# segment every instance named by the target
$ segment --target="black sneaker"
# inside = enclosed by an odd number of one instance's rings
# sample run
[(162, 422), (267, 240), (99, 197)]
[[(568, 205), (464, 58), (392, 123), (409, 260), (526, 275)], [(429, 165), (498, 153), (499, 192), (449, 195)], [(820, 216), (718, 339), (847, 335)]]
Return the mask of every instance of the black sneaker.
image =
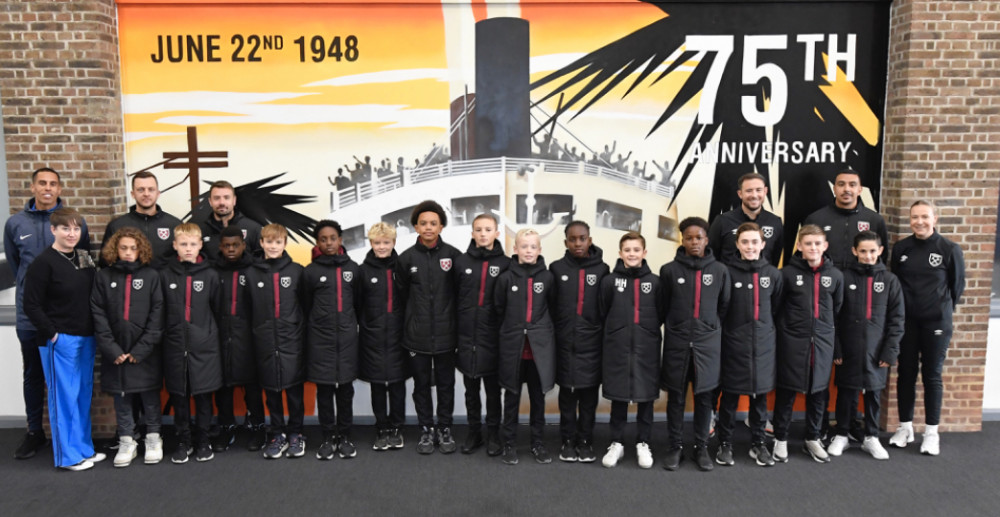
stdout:
[(388, 432), (387, 439), (388, 447), (391, 449), (400, 449), (404, 447), (404, 441), (403, 437), (398, 428), (393, 428)]
[(437, 430), (436, 440), (438, 443), (440, 451), (444, 454), (449, 454), (455, 452), (457, 449), (457, 445), (452, 435), (449, 427), (444, 427)]
[(462, 454), (472, 454), (484, 444), (482, 433), (481, 431), (470, 431), (467, 436), (461, 449)]
[(498, 430), (493, 429), (488, 431), (487, 436), (487, 454), (492, 457), (499, 456), (503, 451), (503, 447), (500, 441)]
[(420, 454), (433, 454), (435, 446), (434, 439), (434, 431), (433, 427), (423, 427), (420, 439), (416, 447), (417, 452)]
[(316, 458), (320, 460), (329, 460), (333, 459), (337, 448), (336, 440), (334, 436), (329, 434), (325, 434), (322, 442), (316, 453)]
[(288, 443), (283, 433), (277, 433), (271, 436), (263, 450), (263, 457), (270, 459), (275, 459), (280, 458), (289, 447)]
[(28, 459), (36, 455), (37, 452), (48, 443), (43, 431), (28, 431), (14, 453), (15, 459)]
[(388, 440), (388, 431), (384, 429), (378, 429), (377, 436), (372, 448), (377, 451), (383, 451), (389, 449)]
[(693, 457), (699, 469), (706, 472), (714, 469), (714, 465), (709, 453), (707, 446), (701, 445), (695, 445), (693, 452)]
[(586, 463), (594, 462), (596, 459), (596, 455), (592, 443), (588, 440), (581, 440), (577, 446), (576, 451), (579, 462)]
[(338, 456), (343, 459), (352, 458), (356, 456), (356, 447), (351, 440), (346, 436), (344, 436), (339, 439), (337, 450), (338, 448)]
[(726, 466), (732, 466), (735, 464), (732, 447), (730, 443), (722, 443), (717, 451), (715, 458), (716, 463)]
[(531, 451), (533, 455), (536, 462), (542, 464), (548, 464), (552, 462), (552, 458), (543, 444), (539, 443), (532, 446)]
[(501, 458), (504, 463), (510, 465), (516, 465), (518, 462), (518, 456), (515, 448), (511, 445), (505, 445), (502, 450), (502, 454)]
[(751, 448), (749, 453), (750, 457), (754, 459), (758, 465), (767, 467), (774, 466), (775, 461), (765, 445), (763, 444), (754, 444)]
[(190, 443), (180, 442), (177, 446), (171, 457), (171, 462), (177, 464), (183, 464), (188, 462), (189, 457), (194, 451)]
[(306, 441), (304, 436), (300, 433), (294, 433), (289, 436), (287, 449), (284, 455), (289, 458), (296, 458), (304, 456), (306, 448)]
[(674, 471), (678, 469), (683, 457), (682, 452), (682, 448), (679, 446), (674, 446), (669, 449), (663, 461), (663, 467), (667, 470)]
[(206, 441), (199, 444), (197, 448), (196, 455), (196, 461), (201, 462), (206, 462), (212, 460), (214, 457), (213, 446), (208, 442)]
[(567, 440), (563, 442), (560, 450), (559, 457), (560, 460), (566, 462), (577, 462), (579, 458), (577, 453), (576, 448), (572, 441)]
[(254, 426), (254, 425), (249, 426), (250, 436), (247, 445), (247, 451), (259, 451), (263, 449), (267, 441), (267, 437), (265, 428), (263, 424)]
[(234, 425), (225, 426), (220, 429), (219, 434), (212, 439), (211, 447), (214, 452), (222, 452), (227, 450), (234, 443), (236, 434), (236, 429)]

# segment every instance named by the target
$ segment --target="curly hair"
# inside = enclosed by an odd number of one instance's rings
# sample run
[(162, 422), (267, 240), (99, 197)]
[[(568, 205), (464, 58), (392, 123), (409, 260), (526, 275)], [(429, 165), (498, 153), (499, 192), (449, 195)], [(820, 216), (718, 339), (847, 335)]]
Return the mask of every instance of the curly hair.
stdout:
[(138, 261), (144, 265), (148, 265), (152, 262), (153, 254), (150, 242), (144, 234), (136, 228), (132, 227), (123, 227), (112, 235), (101, 250), (101, 257), (107, 264), (114, 264), (118, 259), (118, 247), (119, 243), (122, 238), (131, 238), (135, 240), (138, 250)]

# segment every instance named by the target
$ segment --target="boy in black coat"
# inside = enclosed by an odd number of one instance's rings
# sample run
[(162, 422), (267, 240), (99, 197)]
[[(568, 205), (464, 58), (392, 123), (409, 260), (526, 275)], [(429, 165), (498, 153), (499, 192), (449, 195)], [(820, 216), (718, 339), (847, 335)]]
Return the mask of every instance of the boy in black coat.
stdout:
[(499, 346), (499, 383), (504, 390), (503, 431), (504, 444), (502, 458), (504, 463), (513, 465), (518, 462), (515, 445), (522, 384), (527, 383), (530, 405), (531, 451), (537, 463), (551, 463), (551, 458), (542, 441), (545, 415), (544, 394), (554, 386), (556, 356), (553, 325), (548, 308), (554, 280), (552, 274), (545, 267), (539, 235), (534, 229), (521, 229), (515, 237), (516, 255), (512, 258), (508, 270), (501, 275), (495, 287), (495, 306), (501, 323)]
[(234, 387), (242, 386), (247, 413), (245, 424), (251, 435), (247, 445), (249, 451), (259, 451), (265, 443), (263, 394), (257, 379), (256, 361), (252, 338), (246, 271), (256, 260), (247, 250), (243, 233), (238, 226), (228, 226), (222, 230), (219, 242), (219, 254), (215, 258), (214, 266), (219, 275), (220, 282), (221, 310), (219, 316), (224, 386), (214, 394), (220, 430), (213, 440), (213, 451), (218, 452), (226, 451), (235, 439), (236, 424), (234, 412)]
[(497, 221), (492, 215), (484, 213), (476, 216), (473, 222), (472, 240), (466, 253), (456, 259), (458, 294), (457, 312), (458, 334), (458, 368), (464, 375), (466, 409), (468, 417), (469, 433), (461, 449), (463, 454), (470, 454), (483, 445), (481, 387), (486, 393), (487, 454), (491, 456), (500, 455), (502, 447), (499, 436), (499, 427), (501, 416), (501, 395), (497, 375), (497, 355), (499, 322), (493, 309), (494, 285), (498, 276), (507, 268), (510, 262), (497, 238), (499, 232)]
[(787, 441), (790, 422), (797, 393), (806, 394), (806, 424), (804, 449), (817, 462), (824, 463), (830, 460), (820, 440), (820, 427), (827, 400), (826, 392), (831, 375), (835, 334), (835, 320), (843, 302), (843, 277), (825, 254), (828, 244), (822, 229), (814, 225), (805, 225), (799, 231), (796, 252), (782, 269), (782, 300), (778, 314), (777, 385), (773, 419), (775, 440), (773, 455), (775, 461), (784, 462), (788, 460)]
[(654, 401), (659, 397), (659, 364), (660, 360), (662, 309), (660, 281), (650, 270), (645, 260), (646, 252), (645, 239), (637, 232), (628, 232), (620, 239), (620, 257), (613, 272), (602, 280), (599, 304), (601, 319), (605, 321), (603, 340), (603, 396), (612, 401), (610, 418), (612, 442), (602, 461), (604, 467), (613, 468), (624, 455), (624, 431), (629, 403), (637, 403), (636, 419), (637, 423), (636, 451), (640, 468), (650, 468), (653, 464), (652, 452), (650, 448)]
[(559, 457), (562, 461), (593, 462), (596, 458), (593, 445), (593, 432), (601, 379), (601, 359), (604, 319), (599, 313), (598, 299), (602, 278), (610, 272), (603, 258), (603, 251), (592, 243), (589, 226), (584, 221), (571, 221), (564, 230), (566, 250), (564, 257), (552, 263), (550, 269), (556, 279), (554, 301), (552, 309), (558, 354), (556, 380), (559, 387), (560, 430), (562, 441)]
[[(179, 444), (171, 458), (172, 463), (186, 463), (192, 451), (192, 437), (197, 445), (197, 462), (209, 461), (214, 457), (208, 433), (213, 410), (212, 394), (223, 385), (219, 333), (217, 321), (221, 301), (218, 274), (199, 255), (202, 245), (201, 232), (197, 224), (185, 223), (174, 228), (174, 247), (179, 259), (161, 271), (161, 285), (164, 295), (165, 322), (163, 340), (164, 377), (167, 390), (170, 394)], [(192, 397), (195, 405), (195, 423), (193, 437), (190, 425), (190, 401)]]
[(701, 218), (691, 217), (681, 221), (682, 246), (678, 248), (675, 260), (661, 267), (660, 276), (663, 294), (663, 309), (666, 315), (660, 387), (667, 391), (668, 449), (663, 468), (674, 470), (679, 466), (682, 456), (682, 433), (687, 387), (690, 382), (694, 395), (694, 421), (695, 441), (693, 457), (702, 471), (711, 471), (714, 465), (707, 449), (714, 401), (713, 391), (718, 386), (721, 366), (721, 321), (725, 316), (730, 294), (728, 268), (716, 260), (708, 244), (708, 223)]
[[(259, 381), (265, 392), (267, 408), (270, 416), (269, 435), (263, 453), (264, 458), (275, 459), (283, 455), (292, 458), (304, 456), (306, 445), (303, 435), (304, 405), (304, 338), (306, 324), (301, 302), (304, 267), (292, 261), (285, 250), (287, 231), (283, 225), (270, 224), (261, 229), (261, 246), (264, 252), (264, 260), (253, 264), (246, 273), (252, 310), (252, 331)], [(288, 403), (288, 418), (286, 426), (283, 390)]]
[(384, 222), (378, 222), (369, 229), (368, 236), (372, 247), (360, 268), (363, 301), (359, 321), (360, 367), (360, 378), (364, 381), (370, 383), (372, 408), (376, 421), (377, 435), (373, 450), (401, 449), (405, 444), (400, 430), (405, 421), (405, 382), (408, 377), (408, 354), (402, 343), (404, 316), (403, 298), (397, 281), (398, 269), (398, 256), (395, 251), (396, 231), (394, 227)]
[(779, 272), (762, 253), (767, 241), (761, 228), (756, 223), (743, 223), (737, 229), (735, 245), (741, 258), (729, 264), (731, 296), (723, 326), (721, 378), (722, 394), (717, 432), (720, 447), (716, 454), (716, 463), (729, 466), (735, 465), (731, 441), (735, 425), (735, 416), (741, 394), (749, 396), (749, 425), (751, 433), (750, 457), (760, 466), (774, 466), (774, 461), (765, 444), (765, 427), (767, 419), (767, 393), (774, 389), (775, 379), (776, 328), (774, 322), (782, 288), (782, 279)]
[(154, 257), (151, 245), (143, 233), (136, 228), (125, 227), (109, 237), (102, 251), (102, 259), (111, 266), (97, 272), (90, 302), (96, 341), (101, 354), (101, 390), (113, 395), (118, 428), (119, 446), (114, 461), (114, 467), (127, 467), (137, 455), (136, 428), (133, 416), (133, 403), (136, 398), (141, 401), (146, 429), (144, 463), (156, 464), (162, 459), (161, 416), (160, 391), (163, 385), (160, 342), (163, 328), (163, 295), (158, 272), (150, 266)]
[(876, 459), (887, 460), (890, 456), (878, 440), (881, 391), (885, 388), (889, 369), (896, 361), (905, 324), (904, 302), (899, 280), (879, 261), (883, 248), (880, 237), (872, 231), (862, 231), (855, 238), (852, 250), (858, 262), (842, 272), (846, 288), (838, 320), (833, 363), (837, 365), (835, 379), (838, 389), (836, 407), (836, 434), (826, 451), (832, 456), (840, 456), (849, 444), (848, 435), (852, 418), (857, 409), (858, 398), (863, 392), (865, 412), (865, 437), (861, 448)]
[[(350, 437), (353, 420), (354, 381), (357, 377), (359, 359), (357, 322), (361, 299), (360, 269), (351, 259), (342, 246), (342, 231), (339, 223), (329, 220), (318, 221), (314, 231), (317, 246), (321, 252), (305, 270), (302, 287), (304, 312), (307, 319), (306, 352), (306, 377), (308, 381), (316, 383), (318, 416), (323, 433), (323, 441), (316, 455), (317, 459), (330, 460), (336, 452), (342, 459), (356, 456), (356, 448)], [(333, 408), (336, 397), (336, 412)]]
[[(417, 205), (411, 215), (411, 223), (418, 234), (417, 242), (399, 256), (398, 280), (406, 301), (406, 310), (403, 345), (411, 352), (411, 370), (414, 378), (413, 399), (421, 431), (421, 437), (416, 448), (419, 454), (431, 454), (437, 445), (444, 454), (454, 453), (457, 447), (451, 431), (454, 408), (454, 393), (456, 358), (456, 293), (453, 263), (461, 253), (440, 238), (440, 233), (447, 224), (447, 215), (438, 203), (428, 200)], [(437, 398), (437, 422), (435, 427), (433, 402), (431, 396), (431, 385), (435, 387)]]

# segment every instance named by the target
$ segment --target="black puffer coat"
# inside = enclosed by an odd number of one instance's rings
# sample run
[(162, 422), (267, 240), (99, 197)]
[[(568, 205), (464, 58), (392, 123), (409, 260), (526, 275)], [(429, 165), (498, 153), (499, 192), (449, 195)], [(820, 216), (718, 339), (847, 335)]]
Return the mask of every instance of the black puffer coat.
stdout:
[(549, 310), (549, 304), (554, 281), (551, 273), (545, 267), (544, 259), (539, 256), (536, 264), (522, 266), (515, 255), (506, 271), (498, 279), (495, 287), (494, 301), (498, 316), (501, 320), (498, 357), (498, 378), (500, 386), (514, 393), (520, 393), (521, 388), (520, 375), (521, 362), (527, 340), (530, 345), (534, 361), (540, 377), (543, 393), (551, 390), (554, 385), (556, 356), (553, 325)]
[(781, 271), (783, 277), (782, 300), (778, 315), (777, 387), (804, 393), (813, 393), (827, 389), (830, 381), (835, 337), (835, 319), (841, 308), (843, 297), (843, 277), (826, 255), (820, 267), (814, 271), (802, 257), (800, 252), (796, 252)]
[(302, 287), (305, 313), (308, 321), (306, 339), (306, 379), (317, 384), (339, 385), (353, 382), (359, 374), (358, 314), (360, 310), (362, 281), (359, 268), (342, 249), (342, 254), (317, 256), (305, 269)]
[(397, 278), (406, 299), (406, 309), (403, 346), (414, 353), (435, 354), (454, 352), (457, 343), (456, 308), (456, 286), (454, 270), (454, 262), (462, 253), (439, 238), (433, 247), (427, 248), (419, 240), (399, 256)]
[(664, 343), (660, 384), (663, 390), (681, 391), (687, 378), (689, 362), (693, 360), (695, 375), (692, 391), (696, 394), (714, 390), (719, 384), (721, 361), (722, 320), (725, 316), (730, 295), (730, 287), (727, 267), (716, 260), (710, 248), (705, 248), (705, 257), (694, 257), (687, 255), (683, 247), (679, 247), (674, 261), (661, 266), (660, 273), (665, 321)]
[(246, 272), (252, 310), (252, 332), (258, 372), (258, 381), (264, 390), (279, 391), (304, 382), (304, 347), (305, 319), (300, 300), (304, 269), (292, 261), (286, 252), (278, 259), (268, 259), (254, 264)]
[(731, 293), (723, 326), (721, 380), (722, 389), (731, 393), (750, 395), (766, 394), (774, 389), (777, 333), (775, 319), (779, 304), (782, 287), (782, 274), (763, 257), (753, 261), (739, 260), (729, 265)]
[(563, 388), (585, 388), (599, 385), (602, 379), (601, 372), (604, 319), (600, 314), (598, 297), (601, 291), (601, 281), (610, 271), (603, 259), (603, 251), (592, 244), (588, 258), (577, 259), (568, 250), (563, 258), (552, 263), (549, 267), (555, 278), (555, 300), (552, 310), (558, 354), (556, 381)]
[(838, 315), (834, 359), (842, 359), (843, 363), (836, 367), (835, 382), (838, 387), (861, 390), (880, 390), (885, 389), (889, 367), (878, 367), (880, 360), (890, 365), (895, 364), (905, 326), (905, 316), (903, 296), (899, 280), (881, 262), (871, 266), (858, 263), (843, 272), (845, 286), (842, 309)]
[[(163, 294), (161, 290), (159, 273), (154, 268), (143, 266), (139, 263), (119, 261), (109, 267), (97, 272), (90, 302), (96, 342), (101, 354), (101, 390), (108, 393), (136, 393), (153, 390), (159, 391), (163, 386), (161, 341), (163, 324)], [(127, 362), (118, 365), (114, 364), (115, 359), (125, 353), (131, 354), (136, 363)]]
[(370, 383), (393, 383), (403, 381), (409, 377), (408, 368), (408, 353), (402, 345), (402, 333), (405, 312), (396, 274), (398, 256), (394, 249), (389, 257), (382, 259), (376, 257), (370, 249), (363, 263), (360, 267), (363, 300), (359, 323), (360, 361), (360, 378)]
[(509, 265), (510, 259), (506, 257), (499, 241), (494, 241), (492, 250), (478, 247), (473, 239), (466, 253), (457, 258), (455, 264), (458, 288), (457, 320), (458, 330), (457, 336), (458, 352), (457, 368), (466, 376), (476, 378), (486, 375), (495, 375), (497, 371), (497, 353), (499, 326), (500, 323), (493, 308), (493, 296), (496, 280)]
[(599, 311), (604, 322), (602, 361), (603, 382), (602, 391), (605, 398), (615, 401), (634, 402), (647, 402), (659, 398), (659, 378), (660, 350), (662, 337), (660, 327), (663, 320), (661, 287), (659, 278), (651, 272), (645, 260), (636, 268), (627, 268), (619, 258), (613, 272), (603, 278), (600, 287)]
[(161, 272), (161, 286), (164, 296), (165, 324), (162, 344), (163, 348), (164, 376), (167, 392), (181, 396), (194, 395), (212, 392), (222, 387), (221, 347), (217, 319), (221, 302), (218, 274), (207, 262), (190, 263), (192, 262), (171, 261)]
[(215, 267), (219, 274), (220, 283), (221, 307), (219, 322), (222, 356), (223, 378), (226, 386), (236, 386), (257, 383), (257, 366), (250, 325), (249, 295), (247, 286), (246, 271), (256, 260), (247, 250), (236, 263), (228, 263), (220, 254), (215, 263)]

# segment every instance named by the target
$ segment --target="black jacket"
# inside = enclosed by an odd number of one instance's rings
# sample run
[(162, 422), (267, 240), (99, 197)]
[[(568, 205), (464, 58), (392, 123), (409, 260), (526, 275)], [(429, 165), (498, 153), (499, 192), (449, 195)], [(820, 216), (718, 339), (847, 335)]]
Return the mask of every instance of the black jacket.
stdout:
[[(806, 217), (802, 224), (815, 224), (824, 230), (829, 246), (827, 252), (836, 268), (844, 269), (849, 267), (857, 261), (851, 250), (855, 236), (862, 231), (867, 230), (875, 232), (880, 238), (883, 244), (889, 243), (888, 235), (884, 219), (876, 212), (863, 206), (859, 199), (856, 207), (850, 210), (840, 208), (833, 204), (823, 207)], [(885, 264), (888, 259), (888, 245), (879, 259)]]
[(885, 388), (889, 367), (879, 367), (880, 360), (893, 366), (899, 353), (899, 345), (905, 328), (905, 315), (903, 297), (899, 281), (883, 264), (867, 265), (857, 263), (852, 267), (843, 271), (845, 288), (842, 308), (838, 316), (834, 358), (844, 360), (836, 367), (835, 382), (838, 387), (862, 390), (881, 390)]
[[(161, 354), (161, 341), (163, 325), (163, 293), (161, 289), (159, 273), (153, 268), (143, 266), (139, 263), (119, 261), (97, 273), (90, 303), (94, 323), (96, 344), (101, 353), (101, 390), (108, 393), (136, 393), (153, 390), (159, 391), (163, 384)], [(125, 353), (131, 354), (135, 361), (114, 365), (115, 359)]]
[(897, 242), (892, 251), (891, 269), (900, 282), (905, 302), (907, 319), (931, 322), (945, 322), (951, 327), (953, 311), (959, 302), (965, 287), (965, 270), (963, 253), (960, 247), (935, 231), (932, 236), (924, 240), (918, 239), (912, 235)]
[(763, 257), (753, 261), (740, 260), (729, 265), (731, 293), (723, 326), (721, 376), (721, 389), (731, 393), (754, 395), (766, 394), (775, 388), (776, 334), (775, 319), (783, 286), (781, 273)]
[(664, 343), (660, 387), (669, 391), (681, 391), (687, 379), (689, 360), (694, 362), (695, 380), (692, 391), (697, 394), (715, 389), (719, 384), (721, 361), (722, 320), (725, 316), (730, 295), (730, 287), (727, 267), (716, 260), (710, 248), (706, 248), (704, 257), (694, 257), (687, 255), (683, 247), (679, 247), (675, 259), (661, 267), (660, 276), (665, 322)]
[(281, 257), (258, 262), (249, 267), (246, 273), (250, 296), (252, 331), (259, 383), (265, 390), (280, 391), (304, 382), (304, 339), (306, 322), (301, 305), (301, 294), (304, 269), (284, 252)]
[(556, 356), (553, 325), (549, 310), (554, 281), (551, 273), (546, 269), (543, 257), (538, 257), (537, 263), (530, 265), (519, 264), (516, 254), (510, 261), (509, 269), (500, 275), (495, 286), (494, 303), (501, 322), (498, 355), (498, 380), (501, 387), (513, 393), (520, 393), (521, 383), (520, 371), (525, 342), (529, 343), (539, 375), (543, 393), (551, 390), (554, 385)]
[(718, 260), (727, 265), (735, 264), (741, 260), (741, 256), (736, 246), (737, 236), (735, 232), (742, 223), (753, 222), (759, 225), (764, 235), (765, 246), (760, 256), (776, 267), (780, 264), (784, 244), (783, 239), (783, 223), (780, 217), (772, 213), (762, 209), (755, 220), (748, 217), (741, 206), (729, 211), (719, 214), (713, 219), (708, 236), (709, 244)]
[(456, 285), (453, 263), (462, 253), (439, 238), (431, 249), (418, 241), (399, 256), (397, 278), (406, 301), (406, 309), (403, 346), (414, 353), (435, 354), (453, 352), (456, 347), (457, 332), (456, 323)]
[(219, 255), (214, 265), (219, 275), (220, 285), (221, 308), (218, 319), (222, 354), (223, 378), (226, 386), (246, 385), (257, 382), (257, 367), (251, 329), (249, 298), (246, 275), (248, 269), (256, 260), (249, 252), (245, 252), (237, 262), (229, 263)]
[(336, 385), (350, 383), (357, 379), (359, 367), (358, 316), (360, 311), (362, 282), (359, 268), (346, 253), (335, 255), (322, 255), (315, 257), (310, 265), (305, 268), (302, 286), (304, 311), (307, 317), (306, 352), (306, 379), (314, 383)]
[[(127, 213), (110, 221), (106, 227), (101, 245), (102, 250), (105, 243), (120, 229), (126, 227), (133, 227), (141, 231), (150, 242), (153, 252), (153, 258), (152, 267), (158, 270), (166, 267), (168, 263), (177, 259), (173, 244), (174, 228), (182, 222), (174, 216), (165, 212), (157, 205), (155, 214), (151, 216), (137, 212), (136, 205), (132, 205)], [(102, 267), (107, 265), (102, 262)]]
[(213, 392), (223, 386), (219, 332), (217, 321), (221, 301), (218, 274), (207, 262), (190, 263), (192, 262), (171, 261), (166, 268), (160, 271), (162, 288), (164, 296), (165, 323), (162, 346), (163, 350), (164, 376), (167, 392), (183, 396)]
[(843, 298), (843, 277), (840, 271), (834, 267), (828, 256), (824, 256), (822, 264), (814, 271), (799, 252), (795, 252), (782, 270), (782, 299), (778, 314), (777, 387), (804, 393), (814, 393), (827, 389), (830, 381), (835, 337), (835, 320), (841, 309)]
[(362, 290), (361, 295), (363, 301), (359, 322), (360, 362), (360, 378), (370, 383), (393, 383), (403, 381), (409, 377), (408, 368), (408, 353), (402, 345), (402, 332), (405, 313), (398, 284), (396, 280), (398, 254), (393, 250), (391, 256), (384, 259), (377, 258), (372, 250), (369, 250), (360, 268)]
[(660, 329), (663, 315), (660, 279), (651, 272), (645, 260), (639, 268), (627, 268), (619, 258), (613, 271), (602, 279), (600, 284), (599, 311), (604, 323), (602, 350), (602, 395), (612, 401), (635, 402), (653, 401), (659, 397), (659, 379), (660, 349), (662, 337)]
[(510, 263), (510, 259), (506, 257), (499, 241), (494, 241), (492, 250), (479, 248), (472, 239), (466, 253), (457, 258), (455, 263), (458, 291), (457, 314), (457, 338), (458, 352), (457, 367), (465, 376), (477, 378), (487, 375), (495, 375), (497, 371), (497, 356), (499, 321), (493, 308), (494, 287), (497, 279)]
[[(207, 218), (197, 223), (201, 229), (203, 242), (202, 254), (209, 258), (214, 259), (219, 252), (221, 233), (224, 228), (221, 222), (215, 219), (214, 214), (209, 214)], [(261, 251), (260, 235), (261, 225), (234, 209), (234, 216), (229, 220), (228, 225), (237, 227), (242, 230), (248, 253), (259, 255)]]
[(603, 251), (592, 244), (588, 258), (578, 259), (567, 251), (563, 258), (552, 263), (549, 268), (555, 278), (555, 300), (552, 308), (558, 355), (556, 381), (563, 388), (585, 388), (599, 385), (601, 381), (604, 318), (601, 316), (598, 297), (601, 292), (601, 281), (609, 272), (609, 268), (603, 260)]

